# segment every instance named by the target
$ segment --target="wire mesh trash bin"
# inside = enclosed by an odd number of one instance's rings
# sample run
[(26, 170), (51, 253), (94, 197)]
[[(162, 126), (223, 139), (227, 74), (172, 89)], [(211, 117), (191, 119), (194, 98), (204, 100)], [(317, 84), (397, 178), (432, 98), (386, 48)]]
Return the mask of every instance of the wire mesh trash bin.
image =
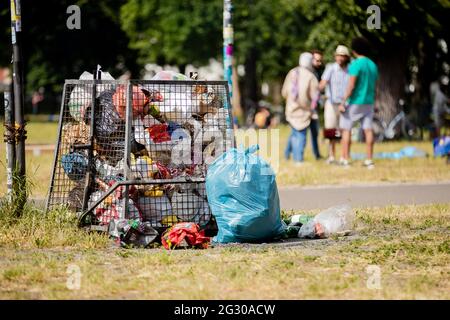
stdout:
[(111, 222), (121, 219), (137, 219), (148, 222), (155, 229), (164, 229), (177, 222), (194, 222), (202, 226), (206, 225), (212, 218), (206, 196), (205, 181), (208, 164), (234, 145), (228, 88), (226, 81), (157, 81), (67, 80), (64, 87), (59, 126), (59, 132), (47, 205), (47, 210), (63, 205), (78, 213), (81, 224), (107, 227)]

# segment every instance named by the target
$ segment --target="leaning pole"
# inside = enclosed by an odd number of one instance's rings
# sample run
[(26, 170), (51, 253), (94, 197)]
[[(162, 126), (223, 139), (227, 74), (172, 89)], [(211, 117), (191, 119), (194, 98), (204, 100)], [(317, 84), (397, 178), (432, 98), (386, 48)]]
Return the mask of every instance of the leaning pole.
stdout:
[(14, 122), (14, 110), (12, 102), (10, 89), (10, 85), (5, 85), (3, 89), (4, 93), (4, 103), (5, 121), (4, 125), (5, 129), (4, 136), (4, 140), (6, 147), (6, 160), (7, 182), (7, 197), (9, 201), (13, 201), (13, 195), (14, 185), (13, 173), (15, 166), (16, 162), (15, 153), (15, 145)]
[[(232, 18), (233, 8), (231, 0), (224, 0), (223, 15), (223, 56), (224, 74), (224, 78), (227, 82), (229, 91), (230, 101), (232, 101), (233, 96), (232, 87), (232, 72), (233, 50), (233, 40), (234, 42), (233, 34), (234, 34), (232, 22)], [(228, 108), (232, 109), (231, 104)]]
[(17, 191), (15, 195), (17, 197), (18, 213), (20, 214), (21, 210), (27, 199), (26, 180), (25, 157), (25, 144), (26, 134), (23, 108), (24, 110), (23, 71), (23, 65), (21, 47), (22, 24), (21, 23), (21, 9), (20, 0), (10, 0), (11, 10), (11, 36), (13, 52), (13, 82), (14, 104), (15, 132), (16, 148), (15, 152), (16, 160), (15, 179), (17, 183)]

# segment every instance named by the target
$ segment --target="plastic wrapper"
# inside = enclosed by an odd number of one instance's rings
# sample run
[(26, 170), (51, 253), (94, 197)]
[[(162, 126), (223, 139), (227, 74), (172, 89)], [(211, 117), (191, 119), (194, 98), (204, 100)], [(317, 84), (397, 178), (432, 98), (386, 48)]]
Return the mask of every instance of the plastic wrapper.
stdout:
[[(108, 224), (113, 220), (118, 219), (134, 219), (141, 220), (141, 213), (137, 207), (132, 199), (128, 199), (128, 210), (125, 211), (125, 200), (122, 196), (120, 191), (110, 195), (103, 200), (95, 209), (95, 215), (101, 226)], [(91, 194), (89, 201), (89, 207), (95, 204), (103, 195), (103, 191), (96, 191)], [(125, 216), (122, 215), (125, 213)], [(119, 193), (119, 197), (117, 196)]]
[(219, 230), (214, 240), (221, 243), (236, 242), (257, 242), (269, 240), (280, 236), (285, 232), (285, 225), (281, 222), (279, 198), (275, 175), (269, 164), (260, 157), (253, 154), (259, 147), (254, 145), (246, 150), (231, 149), (217, 158), (209, 167), (206, 178), (206, 191), (211, 210), (216, 219)]
[(168, 130), (168, 125), (166, 124), (158, 124), (152, 126), (148, 128), (147, 129), (151, 138), (153, 142), (158, 143), (164, 142), (171, 141), (171, 137)]
[(120, 239), (121, 246), (146, 247), (157, 239), (159, 235), (157, 231), (147, 222), (141, 222), (136, 219), (118, 219), (110, 221), (108, 231), (111, 236)]
[[(167, 164), (170, 160), (170, 153), (172, 149), (177, 143), (177, 141), (171, 141), (171, 134), (170, 130), (171, 126), (166, 124), (157, 124), (152, 126), (151, 129), (144, 127), (142, 120), (137, 119), (133, 121), (134, 133), (134, 137), (136, 141), (140, 144), (144, 145), (150, 156)], [(186, 134), (181, 136), (181, 138), (188, 135)], [(165, 152), (169, 154), (162, 154)], [(177, 138), (180, 135), (176, 135)]]
[(349, 205), (345, 204), (332, 207), (326, 210), (321, 212), (301, 227), (298, 234), (298, 237), (303, 238), (327, 238), (334, 234), (337, 234), (351, 230), (355, 216), (355, 214)]
[(198, 225), (194, 223), (178, 223), (173, 226), (164, 232), (161, 238), (161, 241), (164, 247), (169, 250), (178, 248), (179, 247), (191, 247), (203, 249), (207, 248), (210, 242), (210, 238), (205, 236), (204, 231), (200, 231)]
[(149, 221), (153, 224), (154, 223), (160, 223), (164, 217), (172, 215), (172, 207), (170, 202), (166, 195), (157, 196), (156, 197), (150, 196), (143, 196), (139, 197), (137, 204), (140, 209), (142, 216), (143, 221)]
[(153, 242), (158, 238), (159, 234), (151, 225), (149, 222), (141, 222), (135, 227), (133, 226), (127, 230), (125, 234), (122, 237), (121, 242), (122, 246), (124, 244), (128, 246), (138, 247), (145, 248)]
[(62, 128), (62, 144), (66, 145), (71, 146), (79, 144), (87, 144), (89, 140), (89, 128), (83, 121), (78, 123), (69, 123), (65, 124)]
[(88, 168), (88, 160), (86, 156), (80, 153), (74, 152), (66, 154), (61, 157), (61, 164), (66, 175), (72, 180), (80, 180), (84, 178)]

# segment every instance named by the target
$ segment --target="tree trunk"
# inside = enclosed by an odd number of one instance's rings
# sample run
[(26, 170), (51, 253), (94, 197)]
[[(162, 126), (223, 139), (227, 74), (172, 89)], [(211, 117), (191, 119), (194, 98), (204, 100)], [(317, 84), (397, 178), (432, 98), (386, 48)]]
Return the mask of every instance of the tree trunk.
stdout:
[(257, 61), (256, 53), (253, 48), (248, 54), (245, 61), (245, 70), (243, 98), (243, 106), (246, 114), (257, 104), (259, 96), (258, 86), (257, 73), (256, 67)]
[(411, 107), (409, 115), (417, 125), (422, 128), (426, 126), (428, 123), (431, 110), (430, 84), (433, 81), (438, 69), (438, 64), (436, 59), (437, 45), (436, 39), (428, 39), (426, 38), (418, 42), (416, 57), (417, 55), (418, 72), (414, 75), (413, 82), (415, 89), (414, 93), (411, 99)]
[(399, 111), (398, 101), (404, 94), (404, 90), (406, 82), (407, 62), (408, 54), (402, 47), (386, 48), (386, 49), (378, 61), (379, 74), (379, 78), (377, 82), (377, 94), (376, 105), (379, 111), (380, 118), (388, 123), (392, 120)]

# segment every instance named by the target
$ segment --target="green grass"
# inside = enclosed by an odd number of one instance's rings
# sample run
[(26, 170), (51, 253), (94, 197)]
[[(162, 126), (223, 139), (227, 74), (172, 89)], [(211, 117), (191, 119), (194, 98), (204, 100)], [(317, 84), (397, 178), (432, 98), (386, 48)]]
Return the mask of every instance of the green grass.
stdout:
[[(31, 195), (35, 197), (44, 197), (48, 191), (49, 184), (54, 155), (53, 152), (46, 151), (38, 155), (34, 155), (33, 152), (26, 152), (26, 162), (27, 178), (32, 184)], [(57, 140), (57, 134), (58, 124), (54, 122), (31, 122), (26, 125), (27, 131), (27, 144), (55, 144)], [(6, 191), (6, 160), (5, 147), (0, 148), (0, 198)], [(3, 136), (4, 128), (2, 125), (0, 132)]]
[(27, 129), (27, 138), (26, 142), (30, 144), (55, 144), (57, 140), (57, 136), (58, 124), (57, 122), (29, 122), (26, 127)]
[[(355, 161), (351, 167), (347, 169), (334, 165), (329, 165), (322, 161), (316, 161), (312, 154), (309, 132), (308, 133), (308, 142), (305, 152), (305, 164), (300, 167), (296, 166), (292, 160), (288, 161), (284, 159), (284, 150), (290, 130), (287, 126), (280, 126), (278, 132), (274, 131), (268, 134), (269, 138), (249, 141), (242, 132), (237, 132), (237, 144), (246, 146), (256, 143), (260, 144), (260, 153), (272, 166), (277, 174), (277, 181), (279, 186), (296, 185), (306, 186), (311, 185), (325, 185), (358, 184), (388, 182), (431, 182), (450, 181), (450, 172), (449, 167), (443, 158), (433, 158), (432, 141), (411, 142), (407, 141), (398, 141), (375, 144), (375, 152), (395, 152), (406, 146), (414, 146), (428, 153), (430, 157), (426, 158), (404, 159), (395, 160), (389, 159), (375, 160), (376, 166), (374, 170), (368, 170), (362, 166), (362, 161)], [(359, 153), (365, 153), (365, 145), (361, 143), (352, 143), (352, 152)], [(326, 140), (319, 139), (320, 153), (326, 158), (328, 148)], [(279, 138), (270, 143), (272, 135)], [(337, 152), (340, 156), (340, 145), (337, 145)]]
[(73, 213), (65, 210), (56, 210), (45, 213), (43, 210), (35, 208), (27, 204), (23, 210), (19, 218), (14, 215), (14, 207), (4, 200), (0, 208), (0, 247), (7, 247), (14, 248), (19, 250), (24, 249), (67, 247), (82, 249), (103, 248), (109, 244), (108, 238), (102, 234), (92, 233), (88, 233), (77, 227), (77, 219)]
[[(354, 236), (320, 240), (308, 240), (295, 247), (285, 248), (268, 245), (231, 245), (199, 250), (185, 250), (167, 251), (160, 249), (111, 249), (111, 243), (104, 237), (85, 233), (74, 226), (72, 218), (63, 212), (43, 216), (41, 211), (31, 210), (18, 221), (6, 220), (2, 214), (0, 220), (0, 299), (107, 299), (351, 299), (450, 299), (450, 279), (449, 256), (450, 204), (440, 205), (406, 206), (391, 206), (384, 208), (358, 209)], [(366, 268), (371, 265), (379, 266), (381, 274), (380, 289), (368, 289), (367, 284), (369, 275)], [(66, 285), (70, 273), (68, 267), (74, 265), (80, 268), (81, 274), (81, 284), (79, 290), (69, 290)]]
[[(319, 185), (330, 184), (334, 185), (345, 184), (391, 182), (427, 182), (450, 181), (450, 170), (444, 159), (431, 157), (418, 159), (384, 160), (376, 160), (376, 166), (375, 170), (370, 171), (362, 167), (361, 162), (356, 161), (350, 169), (344, 169), (340, 167), (327, 165), (324, 161), (315, 161), (312, 156), (309, 138), (305, 156), (307, 163), (302, 167), (296, 167), (293, 162), (284, 160), (283, 152), (290, 129), (286, 126), (279, 126), (279, 142), (273, 145), (274, 159), (264, 156), (271, 147), (269, 142), (256, 140), (252, 143), (259, 143), (261, 147), (260, 154), (270, 162), (277, 173), (277, 181), (279, 186), (296, 185)], [(50, 180), (51, 169), (53, 164), (53, 152), (43, 152), (39, 155), (35, 155), (31, 152), (27, 152), (27, 165), (28, 178), (34, 185), (31, 190), (32, 197), (44, 197), (47, 193)], [(54, 144), (57, 139), (57, 124), (48, 122), (30, 122), (27, 126), (28, 135), (27, 144)], [(397, 151), (407, 145), (413, 145), (427, 152), (432, 156), (432, 144), (429, 140), (422, 142), (390, 142), (375, 145), (375, 152), (390, 151)], [(0, 148), (0, 196), (6, 192), (5, 149)], [(359, 143), (354, 143), (351, 152), (365, 152), (365, 146)], [(237, 132), (237, 145), (243, 144), (247, 145), (252, 144), (248, 141), (244, 141), (242, 132)], [(321, 140), (320, 144), (321, 154), (326, 155), (327, 147), (326, 142)]]

